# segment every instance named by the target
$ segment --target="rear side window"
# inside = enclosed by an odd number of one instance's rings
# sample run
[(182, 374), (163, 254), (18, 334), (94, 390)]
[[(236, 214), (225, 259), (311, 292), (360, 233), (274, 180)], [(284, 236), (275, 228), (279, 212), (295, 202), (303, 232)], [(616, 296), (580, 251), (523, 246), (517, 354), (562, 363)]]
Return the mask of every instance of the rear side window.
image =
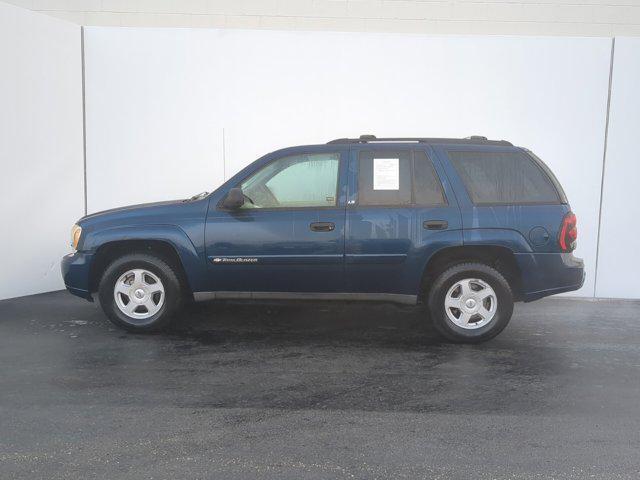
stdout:
[(399, 206), (422, 205), (433, 206), (446, 204), (441, 185), (431, 162), (423, 151), (401, 150), (393, 151), (385, 150), (361, 151), (359, 155), (358, 198), (359, 205), (380, 206)]
[(568, 201), (564, 190), (554, 174), (548, 166), (536, 155), (530, 151), (526, 151), (536, 163), (546, 174), (549, 178), (553, 184), (560, 198), (560, 202), (564, 204), (568, 203)]
[(478, 204), (514, 204), (561, 203), (556, 189), (549, 178), (539, 166), (527, 155), (521, 152), (481, 152), (460, 151), (448, 153), (450, 160), (464, 183), (473, 203)]
[(414, 151), (414, 200), (417, 205), (442, 205), (446, 203), (444, 197), (442, 186), (431, 161), (427, 157), (423, 151)]
[(410, 205), (412, 200), (411, 185), (411, 151), (361, 151), (359, 157), (358, 201), (360, 205), (381, 205), (395, 206)]

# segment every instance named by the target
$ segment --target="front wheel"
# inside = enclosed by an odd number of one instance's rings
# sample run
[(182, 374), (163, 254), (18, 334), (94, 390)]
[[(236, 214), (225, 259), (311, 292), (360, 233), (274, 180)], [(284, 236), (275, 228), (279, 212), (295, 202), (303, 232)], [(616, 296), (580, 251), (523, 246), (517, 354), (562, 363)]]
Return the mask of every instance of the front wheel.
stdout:
[(180, 305), (182, 297), (179, 280), (172, 268), (160, 258), (147, 254), (129, 254), (116, 259), (107, 267), (100, 281), (98, 292), (101, 306), (108, 318), (116, 325), (130, 331), (139, 332), (155, 331), (166, 326)]
[(478, 343), (491, 339), (500, 333), (507, 325), (513, 312), (513, 296), (510, 286), (502, 274), (490, 266), (479, 263), (466, 263), (453, 266), (438, 276), (430, 290), (428, 298), (428, 304), (434, 326), (439, 333), (449, 340), (462, 343)]

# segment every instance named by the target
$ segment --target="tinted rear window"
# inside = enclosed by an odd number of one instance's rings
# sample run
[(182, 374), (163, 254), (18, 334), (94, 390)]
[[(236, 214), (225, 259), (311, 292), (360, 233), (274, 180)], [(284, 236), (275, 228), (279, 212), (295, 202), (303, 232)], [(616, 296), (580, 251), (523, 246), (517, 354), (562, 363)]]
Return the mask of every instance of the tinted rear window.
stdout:
[(560, 198), (561, 203), (568, 203), (568, 201), (564, 190), (554, 174), (548, 166), (536, 155), (532, 151), (527, 151), (528, 154), (547, 175), (553, 184)]
[(516, 204), (561, 203), (558, 194), (549, 178), (537, 164), (527, 155), (521, 152), (481, 152), (459, 151), (449, 153), (449, 158), (463, 181), (472, 200), (476, 204)]

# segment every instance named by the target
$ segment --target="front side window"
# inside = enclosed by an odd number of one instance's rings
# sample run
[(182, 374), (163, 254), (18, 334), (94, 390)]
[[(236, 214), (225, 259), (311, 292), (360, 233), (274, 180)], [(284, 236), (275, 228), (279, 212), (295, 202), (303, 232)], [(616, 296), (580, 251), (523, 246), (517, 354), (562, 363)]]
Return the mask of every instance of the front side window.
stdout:
[(242, 183), (241, 187), (245, 196), (245, 202), (242, 208), (290, 208), (313, 207), (327, 207), (336, 206), (339, 165), (339, 153), (319, 153), (317, 154), (306, 154), (284, 157), (270, 163), (254, 174)]
[(521, 152), (485, 152), (460, 151), (448, 153), (449, 158), (460, 176), (474, 204), (530, 204), (559, 203), (560, 199), (556, 190), (549, 178), (528, 156)]

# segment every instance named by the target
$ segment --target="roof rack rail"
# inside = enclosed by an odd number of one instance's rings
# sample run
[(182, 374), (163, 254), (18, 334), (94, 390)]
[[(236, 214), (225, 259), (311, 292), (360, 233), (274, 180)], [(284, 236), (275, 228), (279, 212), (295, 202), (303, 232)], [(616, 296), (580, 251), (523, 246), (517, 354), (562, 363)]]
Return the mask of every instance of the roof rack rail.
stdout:
[(341, 138), (329, 141), (327, 144), (360, 144), (376, 142), (406, 142), (429, 143), (467, 144), (484, 144), (489, 145), (512, 146), (512, 143), (504, 140), (489, 140), (483, 136), (472, 136), (464, 138), (439, 138), (417, 137), (381, 137), (379, 138), (374, 135), (366, 134), (368, 135), (361, 135), (357, 138)]

